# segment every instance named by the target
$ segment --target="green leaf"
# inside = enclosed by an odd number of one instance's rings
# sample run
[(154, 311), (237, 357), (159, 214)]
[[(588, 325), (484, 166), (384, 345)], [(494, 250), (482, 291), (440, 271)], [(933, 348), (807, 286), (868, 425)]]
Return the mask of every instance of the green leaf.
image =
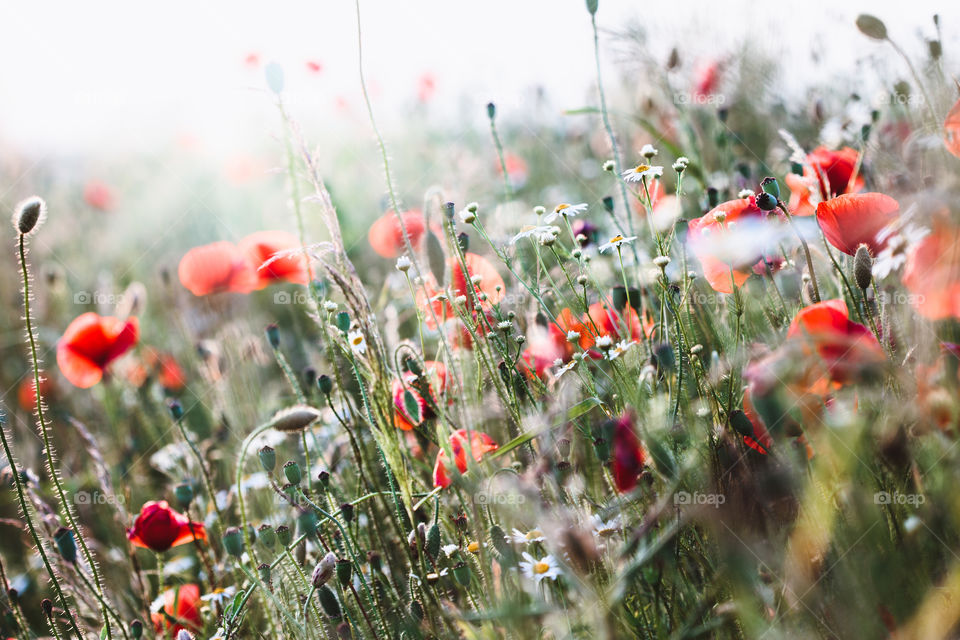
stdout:
[(569, 409), (567, 413), (567, 420), (573, 420), (587, 413), (595, 407), (603, 405), (603, 402), (598, 398), (594, 397), (590, 397), (578, 403)]
[(405, 389), (403, 398), (405, 411), (408, 417), (413, 424), (419, 424), (422, 420), (420, 405), (417, 399), (411, 391)]

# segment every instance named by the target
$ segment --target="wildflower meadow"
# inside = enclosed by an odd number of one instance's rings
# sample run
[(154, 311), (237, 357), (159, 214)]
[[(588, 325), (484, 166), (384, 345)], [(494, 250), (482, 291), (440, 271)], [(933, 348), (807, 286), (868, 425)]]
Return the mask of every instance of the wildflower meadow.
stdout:
[(270, 127), (251, 152), (220, 171), (187, 141), (117, 161), (43, 158), (12, 147), (0, 148), (0, 201), (11, 218), (0, 233), (2, 440), (0, 504), (0, 630), (4, 638), (348, 639), (621, 638), (947, 638), (960, 636), (960, 51), (945, 15), (914, 16), (916, 43), (891, 35), (896, 14), (860, 15), (839, 27), (849, 51), (867, 61), (849, 78), (823, 70), (784, 99), (779, 87), (807, 60), (780, 60), (748, 47), (688, 60), (682, 45), (652, 48), (650, 33), (605, 21), (605, 0), (576, 0), (581, 28), (543, 46), (579, 47), (593, 70), (586, 91), (503, 104), (485, 99), (469, 103), (481, 127), (461, 127), (429, 117), (435, 80), (423, 77), (402, 126), (386, 126), (385, 88), (369, 84), (363, 26), (379, 18), (357, 1), (354, 21), (356, 102), (335, 112), (351, 137), (315, 139), (310, 111), (297, 108), (291, 81), (324, 73), (321, 62), (248, 58), (253, 90), (240, 98), (270, 106)]

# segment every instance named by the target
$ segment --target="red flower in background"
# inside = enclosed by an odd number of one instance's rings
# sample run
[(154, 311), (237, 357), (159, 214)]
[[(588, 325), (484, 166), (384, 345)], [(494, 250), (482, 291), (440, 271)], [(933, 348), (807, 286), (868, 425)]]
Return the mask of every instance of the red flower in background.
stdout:
[(319, 74), (324, 68), (322, 63), (318, 61), (310, 60), (305, 63), (305, 65), (307, 70), (311, 73), (315, 74)]
[(197, 632), (202, 628), (200, 588), (195, 584), (185, 584), (176, 589), (170, 589), (164, 592), (162, 612), (152, 613), (151, 618), (157, 634), (164, 633), (166, 638), (177, 634), (180, 630), (185, 628), (183, 624), (173, 623), (167, 616), (189, 625), (189, 631)]
[[(18, 388), (18, 405), (25, 411), (31, 412), (35, 410), (36, 406), (36, 397), (34, 378), (30, 375), (22, 380)], [(40, 383), (40, 388), (41, 396), (48, 399), (54, 388), (52, 380), (48, 378), (41, 378)]]
[(876, 238), (879, 233), (898, 219), (899, 205), (897, 201), (886, 195), (879, 193), (844, 194), (819, 203), (816, 212), (817, 221), (828, 241), (839, 250), (853, 256), (860, 244), (866, 244), (874, 257), (885, 247), (886, 240), (880, 241)]
[(178, 362), (171, 354), (150, 349), (144, 358), (141, 376), (138, 371), (133, 374), (141, 378), (138, 386), (143, 384), (148, 374), (155, 375), (158, 382), (168, 392), (174, 393), (182, 390), (186, 384), (186, 377)]
[(960, 227), (938, 220), (929, 234), (910, 250), (902, 279), (903, 283), (912, 294), (912, 304), (918, 312), (926, 318), (935, 320), (953, 317), (960, 318)]
[[(368, 241), (375, 252), (382, 257), (389, 259), (397, 258), (406, 251), (401, 225), (394, 212), (390, 210), (371, 224), (368, 234)], [(418, 248), (426, 229), (425, 220), (422, 213), (415, 209), (400, 213), (414, 251)]]
[(753, 407), (751, 390), (749, 388), (744, 395), (743, 402), (743, 412), (753, 427), (753, 436), (743, 435), (744, 443), (752, 449), (766, 456), (772, 446), (773, 442), (763, 422)]
[[(392, 389), (395, 408), (394, 417), (394, 425), (404, 431), (408, 431), (421, 424), (426, 420), (435, 417), (433, 410), (430, 405), (414, 385), (417, 377), (413, 372), (403, 372), (403, 383), (399, 380), (394, 380)], [(438, 361), (424, 361), (423, 366), (423, 372), (432, 405), (437, 406), (446, 386), (446, 369), (443, 363)], [(405, 392), (410, 392), (419, 407), (419, 418), (410, 415), (406, 408), (405, 397)]]
[(944, 124), (945, 136), (945, 145), (948, 151), (955, 156), (960, 157), (960, 100), (958, 100), (947, 114)]
[(872, 331), (863, 325), (850, 320), (845, 301), (837, 299), (820, 302), (801, 309), (793, 319), (787, 333), (787, 341), (801, 341), (803, 345), (817, 354), (828, 369), (830, 380), (842, 385), (856, 380), (866, 368), (883, 363), (887, 358)]
[[(468, 431), (463, 428), (454, 432), (450, 437), (449, 442), (450, 448), (454, 456), (454, 462), (460, 473), (465, 473), (467, 469), (467, 447), (469, 441), (469, 448), (475, 462), (479, 462), (486, 453), (497, 450), (498, 445), (488, 434), (478, 431), (470, 431), (468, 441)], [(437, 454), (434, 470), (434, 483), (436, 487), (446, 488), (452, 483), (446, 466), (447, 462), (446, 450), (442, 449)]]
[(159, 552), (166, 551), (172, 547), (198, 540), (207, 541), (207, 535), (204, 524), (190, 521), (188, 517), (171, 509), (166, 501), (150, 501), (143, 505), (139, 514), (134, 522), (133, 528), (127, 530), (127, 537), (133, 545)]
[[(512, 188), (516, 190), (521, 188), (526, 184), (528, 177), (528, 166), (526, 161), (520, 156), (510, 152), (505, 152), (503, 164), (506, 166), (507, 179)], [(503, 175), (503, 167), (498, 160), (494, 165), (498, 175)]]
[(261, 289), (275, 282), (285, 281), (306, 286), (309, 282), (307, 259), (302, 253), (273, 258), (276, 254), (292, 251), (302, 251), (301, 243), (293, 234), (283, 231), (260, 231), (247, 236), (238, 242), (238, 248), (250, 264), (257, 279), (256, 289)]
[(233, 244), (224, 240), (193, 248), (184, 255), (179, 264), (178, 275), (182, 285), (197, 297), (222, 292), (248, 293), (256, 288), (258, 278), (242, 252)]
[(639, 341), (652, 334), (654, 323), (650, 321), (642, 322), (638, 313), (632, 306), (625, 306), (621, 311), (617, 311), (601, 302), (597, 302), (590, 305), (580, 324), (581, 339), (580, 346), (585, 349), (593, 346), (597, 338), (603, 336), (608, 336), (616, 340), (628, 340)]
[[(467, 271), (465, 275), (459, 259), (455, 257), (448, 259), (447, 264), (451, 271), (450, 289), (452, 297), (465, 296), (468, 311), (474, 314), (478, 311), (475, 307), (474, 295), (469, 294), (468, 282), (475, 278), (480, 280), (471, 284), (478, 297), (481, 292), (486, 295), (487, 300), (479, 302), (483, 311), (502, 299), (505, 287), (504, 281), (492, 264), (480, 255), (468, 252), (463, 256)], [(416, 292), (417, 305), (424, 314), (426, 327), (436, 330), (437, 326), (434, 316), (442, 323), (446, 319), (457, 317), (450, 300), (439, 300), (435, 298), (442, 293), (432, 274), (426, 274), (424, 286)]]
[(788, 173), (784, 179), (790, 191), (790, 197), (788, 205), (791, 215), (798, 216), (810, 216), (816, 214), (816, 206), (812, 201), (813, 193), (812, 186), (817, 184), (815, 180), (792, 173)]
[(623, 493), (633, 490), (638, 485), (638, 477), (643, 468), (646, 458), (646, 454), (633, 427), (633, 414), (628, 412), (615, 422), (613, 433), (611, 471), (617, 490)]
[(137, 343), (139, 332), (138, 318), (132, 317), (125, 320), (113, 317), (103, 317), (91, 312), (87, 312), (74, 319), (67, 328), (57, 345), (57, 363), (64, 376), (74, 385), (81, 388), (90, 388), (101, 380), (109, 364), (118, 358)]
[(103, 211), (107, 211), (113, 208), (115, 201), (113, 190), (109, 186), (102, 182), (97, 180), (91, 180), (85, 185), (83, 193), (84, 200), (93, 208)]
[[(702, 265), (704, 276), (714, 290), (723, 293), (732, 293), (734, 283), (740, 288), (753, 272), (753, 266), (758, 263), (762, 266), (762, 256), (747, 256), (736, 264), (725, 261), (719, 256), (714, 243), (730, 230), (726, 227), (729, 223), (752, 219), (763, 220), (765, 213), (756, 205), (754, 196), (723, 202), (702, 217), (690, 221), (688, 237), (693, 252)], [(718, 214), (724, 216), (722, 224), (717, 218)]]
[(820, 188), (821, 199), (826, 200), (834, 196), (860, 191), (864, 185), (863, 177), (858, 173), (856, 179), (851, 182), (859, 157), (858, 152), (852, 148), (846, 147), (837, 151), (831, 151), (822, 146), (810, 152), (805, 158), (804, 176), (816, 178)]

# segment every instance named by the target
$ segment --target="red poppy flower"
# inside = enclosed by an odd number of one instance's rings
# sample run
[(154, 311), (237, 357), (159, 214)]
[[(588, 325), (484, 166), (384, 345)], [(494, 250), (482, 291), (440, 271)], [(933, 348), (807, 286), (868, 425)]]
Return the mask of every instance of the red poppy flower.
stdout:
[(960, 157), (960, 100), (958, 100), (948, 113), (945, 119), (944, 125), (945, 133), (945, 145), (948, 151), (955, 156)]
[(629, 412), (616, 421), (613, 433), (611, 469), (616, 489), (622, 493), (629, 492), (638, 485), (638, 477), (645, 463), (646, 454), (633, 427), (633, 414)]
[(810, 216), (816, 214), (816, 205), (812, 202), (813, 192), (813, 185), (817, 184), (815, 180), (808, 177), (803, 177), (797, 174), (792, 173), (788, 173), (784, 179), (790, 191), (790, 197), (788, 205), (791, 215), (798, 216)]
[(865, 326), (850, 320), (846, 302), (838, 298), (814, 304), (800, 310), (792, 321), (787, 334), (788, 341), (800, 341), (807, 350), (814, 350), (828, 370), (830, 379), (840, 385), (855, 381), (867, 368), (884, 363), (886, 357), (874, 334)]
[(753, 427), (753, 436), (743, 435), (744, 443), (752, 449), (764, 455), (768, 454), (773, 442), (763, 422), (753, 407), (751, 391), (748, 389), (743, 398), (743, 412)]
[[(721, 258), (715, 250), (717, 239), (729, 232), (727, 224), (747, 220), (763, 220), (765, 213), (756, 205), (754, 196), (723, 202), (702, 217), (689, 221), (688, 236), (692, 250), (702, 266), (705, 278), (714, 290), (723, 293), (732, 293), (734, 282), (738, 288), (749, 278), (755, 264), (763, 265), (762, 256), (745, 256), (744, 260), (734, 264)], [(724, 223), (717, 220), (717, 214), (725, 214)]]
[(521, 359), (517, 364), (517, 369), (529, 377), (542, 377), (547, 368), (551, 366), (558, 360), (567, 361), (572, 354), (572, 346), (566, 338), (566, 333), (562, 331), (555, 325), (552, 324), (546, 328), (536, 327), (527, 332), (527, 341), (529, 346), (524, 350)]
[(722, 62), (715, 60), (711, 60), (707, 62), (699, 65), (696, 75), (694, 86), (694, 95), (698, 100), (702, 100), (714, 94), (720, 82), (722, 67)]
[(910, 250), (903, 275), (903, 283), (912, 294), (911, 298), (913, 306), (924, 317), (934, 320), (952, 317), (960, 318), (960, 228), (949, 223), (937, 222), (929, 234)]
[(113, 317), (103, 317), (91, 312), (87, 312), (74, 319), (67, 328), (57, 345), (57, 363), (64, 376), (74, 385), (81, 388), (90, 388), (101, 380), (108, 365), (136, 344), (139, 333), (138, 319), (134, 316), (124, 320)]
[[(454, 432), (449, 439), (450, 448), (454, 456), (454, 462), (460, 473), (465, 473), (467, 469), (467, 456), (468, 431), (463, 428)], [(497, 450), (498, 444), (486, 433), (474, 430), (469, 432), (469, 448), (475, 462), (479, 462), (486, 453)], [(434, 469), (434, 483), (436, 487), (446, 488), (451, 484), (446, 465), (447, 456), (445, 450), (441, 449), (437, 456)]]
[[(375, 252), (382, 257), (390, 259), (397, 258), (406, 251), (402, 229), (395, 213), (391, 209), (375, 221), (371, 226), (368, 233), (368, 241)], [(423, 214), (417, 209), (406, 211), (401, 214), (412, 247), (416, 250), (423, 237), (426, 228)]]
[(162, 387), (169, 392), (177, 392), (183, 389), (186, 383), (185, 374), (174, 357), (168, 353), (155, 351), (150, 349), (144, 359), (144, 375), (149, 371), (154, 374)]
[(156, 612), (151, 615), (156, 634), (165, 633), (164, 637), (175, 636), (185, 625), (171, 622), (167, 616), (174, 618), (179, 622), (186, 623), (189, 631), (198, 632), (203, 626), (200, 610), (202, 605), (199, 586), (195, 584), (185, 584), (176, 589), (170, 589), (164, 592), (162, 612)]
[(95, 180), (91, 180), (84, 187), (83, 197), (87, 204), (96, 209), (103, 211), (107, 211), (113, 208), (115, 198), (112, 189), (103, 182)]
[(295, 235), (282, 231), (261, 231), (250, 235), (239, 241), (238, 248), (250, 264), (257, 278), (256, 289), (261, 289), (277, 281), (284, 281), (305, 285), (309, 283), (309, 279), (306, 259), (302, 254), (286, 255), (274, 259), (275, 255), (282, 252), (301, 251), (301, 244)]
[(434, 95), (436, 88), (436, 79), (432, 73), (426, 72), (419, 77), (417, 84), (417, 90), (418, 100), (422, 103), (428, 102)]
[(804, 171), (805, 176), (817, 179), (820, 189), (822, 200), (826, 200), (834, 196), (860, 191), (864, 185), (863, 177), (858, 173), (856, 179), (850, 183), (857, 165), (859, 155), (857, 151), (848, 147), (835, 151), (831, 151), (821, 146), (814, 150), (806, 156)]
[(318, 61), (310, 60), (305, 63), (306, 68), (309, 72), (315, 74), (319, 74), (323, 69), (323, 64)]
[[(402, 384), (400, 380), (393, 380), (393, 396), (395, 408), (394, 417), (394, 425), (402, 430), (408, 431), (421, 424), (426, 420), (435, 417), (432, 407), (414, 385), (418, 377), (411, 372), (404, 372)], [(423, 371), (431, 401), (433, 406), (438, 406), (439, 400), (445, 389), (446, 381), (446, 369), (442, 362), (436, 361), (425, 361)], [(419, 416), (412, 416), (407, 410), (405, 400), (405, 392), (409, 392), (417, 403)]]
[[(526, 161), (520, 156), (508, 151), (504, 156), (504, 160), (503, 164), (506, 166), (507, 180), (513, 189), (520, 189), (526, 184), (528, 177), (528, 166)], [(502, 176), (503, 168), (498, 160), (494, 165), (497, 174)]]
[(239, 248), (230, 242), (219, 241), (213, 243), (193, 248), (184, 255), (179, 264), (178, 275), (182, 285), (197, 297), (222, 292), (249, 293), (258, 287), (258, 277), (243, 253)]
[(854, 255), (860, 244), (866, 244), (875, 257), (884, 247), (887, 240), (879, 241), (877, 237), (878, 233), (897, 220), (899, 213), (899, 203), (887, 195), (879, 193), (864, 193), (843, 195), (818, 203), (816, 213), (817, 221), (827, 240), (836, 248), (849, 255)]
[[(625, 306), (623, 310), (619, 312), (601, 302), (591, 304), (580, 325), (581, 338), (580, 343), (581, 347), (585, 349), (593, 346), (597, 338), (603, 336), (608, 336), (616, 340), (628, 340), (639, 341), (652, 334), (654, 323), (649, 320), (642, 322), (637, 311), (631, 306)], [(626, 337), (626, 329), (630, 331)]]
[[(502, 299), (505, 286), (502, 278), (492, 264), (480, 255), (468, 252), (464, 256), (467, 269), (466, 277), (459, 259), (455, 256), (448, 259), (447, 264), (451, 271), (450, 292), (453, 298), (463, 295), (467, 298), (466, 307), (470, 313), (476, 313), (474, 295), (468, 295), (468, 280), (479, 279), (479, 282), (472, 285), (478, 296), (481, 292), (486, 295), (486, 301), (481, 301), (481, 307), (485, 310)], [(417, 305), (423, 311), (425, 323), (431, 330), (437, 327), (434, 317), (442, 322), (446, 319), (457, 317), (450, 300), (439, 300), (435, 298), (442, 293), (432, 275), (426, 274), (424, 287), (417, 291)], [(431, 307), (434, 313), (429, 313)]]
[(206, 541), (207, 536), (204, 524), (190, 521), (188, 517), (171, 509), (166, 501), (150, 501), (143, 505), (139, 514), (134, 522), (133, 528), (127, 530), (127, 537), (133, 545), (159, 552), (163, 552), (174, 546), (188, 543), (195, 539)]

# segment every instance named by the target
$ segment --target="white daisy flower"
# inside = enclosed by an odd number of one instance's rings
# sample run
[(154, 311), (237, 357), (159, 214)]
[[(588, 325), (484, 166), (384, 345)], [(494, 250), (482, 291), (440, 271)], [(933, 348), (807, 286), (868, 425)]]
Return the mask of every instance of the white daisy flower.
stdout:
[(510, 538), (517, 544), (523, 544), (541, 542), (545, 540), (545, 538), (542, 531), (536, 528), (532, 529), (527, 532), (523, 532), (516, 528), (513, 528)]
[(636, 344), (636, 341), (621, 341), (608, 351), (607, 355), (607, 359), (612, 361), (621, 355), (632, 346)]
[(602, 253), (610, 249), (614, 248), (618, 249), (625, 244), (629, 244), (636, 240), (638, 236), (633, 236), (625, 237), (619, 234), (612, 238), (609, 242), (599, 246), (598, 251)]
[(404, 254), (397, 259), (396, 264), (396, 270), (406, 273), (411, 267), (412, 263), (409, 257)]
[(447, 557), (451, 557), (459, 548), (459, 546), (455, 544), (449, 544), (441, 547), (441, 549)]
[(525, 551), (522, 555), (524, 559), (518, 564), (525, 577), (533, 580), (538, 585), (543, 580), (548, 578), (555, 581), (561, 573), (561, 569), (555, 558), (550, 555), (545, 556), (539, 559), (535, 558)]
[(554, 377), (558, 379), (566, 373), (573, 369), (577, 364), (579, 360), (572, 359), (567, 363), (565, 364), (559, 359), (554, 363), (556, 367), (558, 367), (555, 373), (554, 372)]
[(652, 166), (645, 164), (640, 164), (630, 169), (622, 172), (621, 177), (628, 182), (640, 182), (646, 178), (649, 179), (658, 178), (663, 175), (663, 166)]
[(565, 217), (563, 218), (573, 217), (585, 211), (588, 207), (587, 203), (583, 203), (572, 205), (568, 203), (562, 203), (557, 205), (553, 211), (547, 215), (544, 219), (548, 223), (559, 217)]
[(361, 355), (365, 354), (366, 348), (366, 344), (365, 337), (362, 331), (356, 329), (349, 332), (348, 339), (350, 347), (354, 354)]
[(596, 339), (595, 343), (597, 347), (604, 350), (609, 349), (613, 346), (613, 339), (608, 335), (602, 335)]
[(236, 588), (233, 585), (225, 588), (218, 588), (211, 592), (202, 596), (201, 599), (203, 601), (221, 605), (234, 596), (236, 592)]
[(617, 516), (608, 521), (604, 521), (599, 515), (592, 515), (590, 521), (590, 526), (592, 531), (595, 536), (601, 539), (609, 538), (620, 531), (622, 526), (620, 517)]
[(567, 332), (566, 337), (567, 341), (572, 343), (579, 342), (581, 337), (581, 333), (577, 331), (572, 330)]
[(678, 172), (681, 172), (686, 169), (689, 163), (689, 159), (684, 156), (679, 156), (673, 165), (673, 169)]
[(329, 300), (323, 301), (323, 306), (326, 311), (331, 313), (336, 311), (339, 308), (336, 302)]
[(873, 276), (878, 279), (882, 279), (903, 267), (910, 252), (909, 249), (921, 241), (928, 234), (930, 230), (908, 223), (898, 230), (890, 226), (877, 234), (877, 241), (882, 242), (887, 239), (885, 248), (876, 255), (872, 270)]
[[(514, 244), (521, 239), (533, 237), (538, 237), (543, 234), (552, 232), (555, 227), (548, 225), (527, 225), (522, 228), (520, 232), (511, 239), (510, 244)], [(558, 228), (556, 232), (560, 232)]]
[(640, 151), (640, 155), (648, 159), (652, 158), (658, 154), (658, 150), (651, 144), (644, 144)]

